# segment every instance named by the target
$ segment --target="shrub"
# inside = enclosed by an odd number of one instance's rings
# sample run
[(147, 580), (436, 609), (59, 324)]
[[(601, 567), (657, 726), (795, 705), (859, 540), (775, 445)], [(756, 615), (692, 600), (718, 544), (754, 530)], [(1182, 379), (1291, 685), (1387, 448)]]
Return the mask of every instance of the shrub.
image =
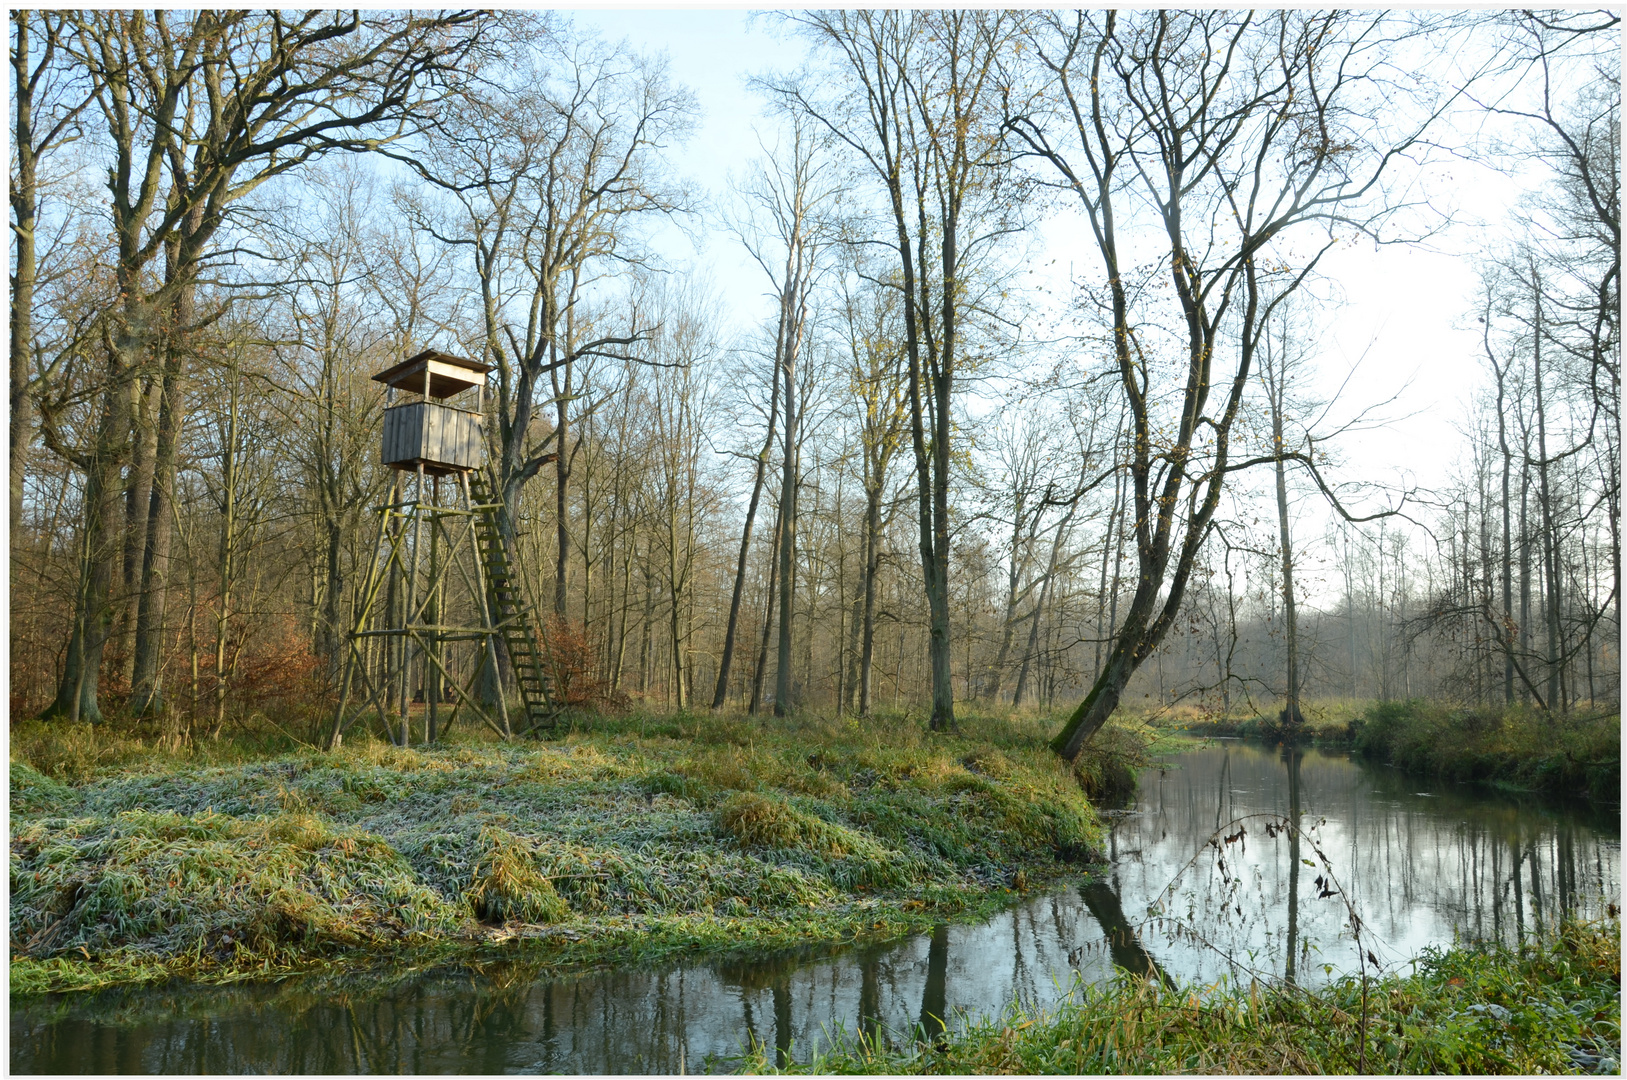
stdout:
[(542, 639), (543, 663), (552, 680), (551, 695), (554, 705), (565, 709), (592, 713), (624, 711), (630, 704), (627, 695), (611, 689), (609, 683), (598, 675), (598, 646), (585, 624), (550, 613), (544, 621)]

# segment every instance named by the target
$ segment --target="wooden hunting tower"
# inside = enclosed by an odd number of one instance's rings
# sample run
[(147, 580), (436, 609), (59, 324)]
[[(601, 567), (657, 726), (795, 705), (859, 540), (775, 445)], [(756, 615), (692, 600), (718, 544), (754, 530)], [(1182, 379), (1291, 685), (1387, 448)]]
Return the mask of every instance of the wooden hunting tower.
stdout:
[[(338, 745), (346, 731), (365, 716), (377, 719), (392, 742), (407, 746), (412, 738), (414, 706), (421, 706), (423, 739), (432, 742), (467, 708), (505, 737), (514, 732), (499, 674), (499, 651), (504, 652), (524, 709), (523, 734), (553, 727), (557, 711), (552, 705), (539, 627), (525, 593), (526, 581), (504, 543), (499, 522), (502, 504), (494, 499), (485, 474), (484, 385), (492, 366), (428, 349), (373, 376), (388, 387), (380, 460), (394, 470), (389, 499), (374, 510), (380, 515), (374, 554), (349, 634), (337, 713), (329, 736), (330, 747)], [(447, 399), (475, 389), (473, 410), (448, 404)], [(453, 705), (442, 726), (440, 705)]]

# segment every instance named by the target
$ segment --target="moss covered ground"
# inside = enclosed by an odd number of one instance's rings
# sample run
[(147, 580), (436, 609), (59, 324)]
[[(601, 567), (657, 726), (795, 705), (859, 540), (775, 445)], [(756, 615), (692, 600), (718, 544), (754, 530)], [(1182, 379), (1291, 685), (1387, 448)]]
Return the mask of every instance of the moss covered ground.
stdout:
[(163, 750), (112, 728), (24, 725), (13, 730), (11, 774), (11, 988), (14, 995), (181, 977), (211, 982), (531, 947), (564, 964), (681, 952), (897, 936), (950, 916), (974, 916), (1094, 859), (1101, 831), (1087, 791), (1107, 796), (1131, 781), (1147, 740), (1134, 730), (1115, 728), (1073, 769), (1045, 749), (1055, 724), (1047, 719), (966, 717), (955, 734), (931, 734), (918, 719), (727, 718), (679, 716), (605, 719), (555, 742), (500, 744), (479, 740), (408, 750), (365, 740), (329, 753), (285, 742), (241, 740)]
[[(1425, 951), (1412, 974), (1371, 980), (1365, 991), (1356, 976), (1310, 991), (1280, 985), (1222, 989), (1166, 988), (1155, 980), (1123, 976), (1115, 983), (1079, 987), (1057, 1010), (1031, 1014), (1018, 1010), (926, 1043), (903, 1039), (891, 1046), (840, 1036), (834, 1048), (786, 1071), (817, 1074), (1417, 1074), (1426, 1073), (1529, 1074), (1621, 1072), (1620, 919), (1586, 925), (1570, 925), (1517, 951), (1493, 945)], [(747, 1073), (777, 1072), (774, 1061), (761, 1053), (743, 1063)]]

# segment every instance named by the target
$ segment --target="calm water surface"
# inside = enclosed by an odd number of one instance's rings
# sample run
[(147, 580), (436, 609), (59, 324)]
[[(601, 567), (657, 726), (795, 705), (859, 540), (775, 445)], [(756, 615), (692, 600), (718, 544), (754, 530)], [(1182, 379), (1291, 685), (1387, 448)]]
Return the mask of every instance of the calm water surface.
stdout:
[[(950, 1027), (1019, 1003), (1044, 1006), (1067, 994), (1077, 980), (1106, 980), (1120, 967), (1200, 984), (1267, 974), (1315, 984), (1354, 967), (1345, 897), (1364, 920), (1364, 941), (1389, 969), (1405, 971), (1419, 951), (1462, 935), (1513, 940), (1572, 911), (1591, 915), (1620, 900), (1619, 816), (1512, 800), (1478, 788), (1426, 783), (1336, 754), (1227, 742), (1146, 771), (1134, 807), (1113, 816), (1108, 867), (1097, 879), (1032, 897), (984, 924), (942, 926), (929, 935), (848, 950), (579, 973), (562, 977), (521, 960), (481, 970), (444, 969), (350, 982), (310, 979), (238, 988), (148, 988), (34, 999), (12, 1008), (11, 1070), (21, 1073), (124, 1072), (466, 1072), (671, 1073), (727, 1070), (749, 1040), (801, 1059), (840, 1028), (901, 1040), (947, 1016)], [(1261, 814), (1300, 821), (1304, 836), (1268, 835)]]

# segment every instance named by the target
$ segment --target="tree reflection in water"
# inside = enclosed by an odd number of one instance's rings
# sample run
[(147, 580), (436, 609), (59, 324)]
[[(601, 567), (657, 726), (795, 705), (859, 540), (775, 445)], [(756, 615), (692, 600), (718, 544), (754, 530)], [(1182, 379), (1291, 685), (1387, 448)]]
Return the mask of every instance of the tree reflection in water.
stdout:
[(1302, 819), (1300, 803), (1300, 771), (1302, 752), (1297, 746), (1284, 746), (1282, 757), (1286, 764), (1289, 799), (1288, 819), (1291, 827), (1288, 831), (1288, 847), (1287, 940), (1284, 975), (1285, 981), (1292, 986), (1296, 981), (1296, 953), (1299, 943), (1298, 928), (1300, 860), (1300, 830)]
[(1118, 967), (1137, 976), (1156, 978), (1172, 989), (1176, 984), (1159, 966), (1142, 945), (1136, 929), (1125, 916), (1119, 896), (1106, 881), (1093, 881), (1081, 886), (1079, 891), (1087, 909), (1100, 925), (1105, 935), (1112, 961)]

